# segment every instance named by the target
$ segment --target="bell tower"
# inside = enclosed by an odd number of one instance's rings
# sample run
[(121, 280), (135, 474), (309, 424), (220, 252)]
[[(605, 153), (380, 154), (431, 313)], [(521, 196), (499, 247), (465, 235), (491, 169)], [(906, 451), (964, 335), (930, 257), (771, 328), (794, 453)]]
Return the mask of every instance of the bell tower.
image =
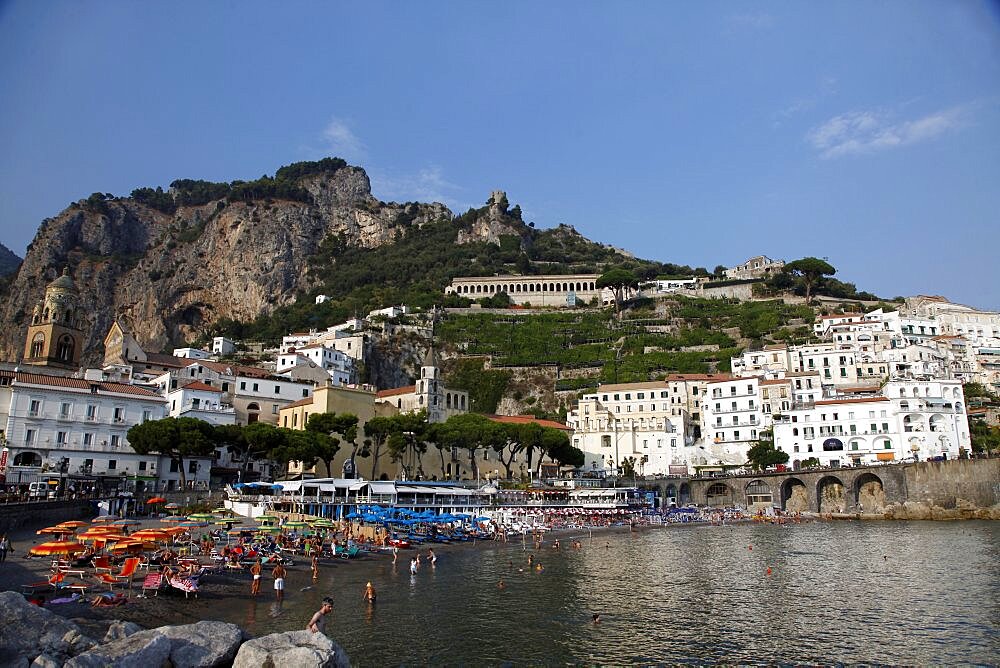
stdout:
[(23, 361), (27, 364), (72, 369), (78, 368), (81, 354), (81, 346), (83, 338), (80, 326), (81, 319), (78, 306), (78, 294), (75, 284), (69, 274), (68, 268), (64, 268), (62, 275), (48, 285), (43, 299), (36, 304), (28, 327)]

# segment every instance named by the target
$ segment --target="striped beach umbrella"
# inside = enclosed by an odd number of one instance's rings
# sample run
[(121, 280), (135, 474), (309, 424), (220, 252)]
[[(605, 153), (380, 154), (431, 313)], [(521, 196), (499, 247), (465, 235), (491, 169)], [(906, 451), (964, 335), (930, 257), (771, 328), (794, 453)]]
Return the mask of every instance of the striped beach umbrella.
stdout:
[(66, 554), (75, 554), (86, 550), (86, 546), (81, 543), (74, 541), (54, 541), (52, 542), (45, 542), (33, 547), (29, 551), (30, 554), (36, 556), (48, 556)]

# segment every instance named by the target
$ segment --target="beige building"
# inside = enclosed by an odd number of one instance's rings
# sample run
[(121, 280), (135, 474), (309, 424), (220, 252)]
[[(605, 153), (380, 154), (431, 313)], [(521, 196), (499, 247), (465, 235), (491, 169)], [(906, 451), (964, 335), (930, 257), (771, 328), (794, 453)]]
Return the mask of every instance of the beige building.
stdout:
[(505, 275), (455, 278), (450, 286), (445, 289), (445, 294), (455, 294), (473, 300), (494, 296), (502, 292), (506, 292), (514, 304), (529, 304), (533, 306), (558, 307), (589, 304), (592, 299), (597, 298), (603, 303), (612, 303), (613, 297), (610, 290), (597, 288), (596, 282), (600, 275), (594, 274), (583, 275), (556, 275), (522, 276)]

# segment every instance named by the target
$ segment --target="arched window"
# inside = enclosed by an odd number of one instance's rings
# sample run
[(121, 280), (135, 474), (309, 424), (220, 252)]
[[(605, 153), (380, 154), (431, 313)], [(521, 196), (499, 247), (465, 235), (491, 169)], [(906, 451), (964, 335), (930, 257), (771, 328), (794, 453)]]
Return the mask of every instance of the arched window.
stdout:
[(32, 452), (22, 452), (13, 457), (13, 465), (17, 466), (40, 467), (42, 464), (42, 460), (39, 454)]
[(69, 334), (65, 334), (59, 339), (56, 357), (59, 361), (69, 362), (73, 361), (75, 345), (73, 338)]
[(900, 404), (900, 410), (903, 411), (908, 411), (909, 409), (909, 403), (906, 401), (901, 401)]
[(43, 333), (39, 332), (35, 334), (32, 340), (30, 355), (31, 358), (41, 357), (43, 353), (45, 344), (45, 337)]
[(772, 503), (772, 494), (767, 484), (760, 480), (754, 480), (746, 487), (747, 501), (748, 505), (759, 504), (768, 504)]
[(906, 396), (905, 392), (905, 388), (900, 388), (899, 392), (899, 396), (901, 397), (905, 397)]

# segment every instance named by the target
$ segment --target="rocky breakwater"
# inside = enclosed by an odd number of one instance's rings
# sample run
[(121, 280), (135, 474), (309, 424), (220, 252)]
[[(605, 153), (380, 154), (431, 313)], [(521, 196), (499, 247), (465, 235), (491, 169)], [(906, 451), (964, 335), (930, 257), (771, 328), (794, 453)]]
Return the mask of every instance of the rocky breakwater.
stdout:
[(130, 622), (113, 621), (100, 641), (88, 636), (80, 625), (29, 603), (17, 592), (1, 592), (0, 597), (0, 666), (47, 668), (93, 668), (109, 666), (155, 668), (210, 667), (271, 668), (282, 666), (337, 668), (349, 666), (350, 662), (343, 649), (324, 635), (301, 631), (278, 633), (251, 640), (237, 625), (222, 622), (204, 621), (186, 625), (167, 626), (146, 630)]
[(958, 498), (953, 507), (946, 508), (929, 501), (910, 501), (890, 504), (885, 508), (884, 515), (885, 519), (906, 520), (954, 520), (967, 519), (1000, 520), (1000, 504), (989, 507), (981, 507), (967, 500)]

